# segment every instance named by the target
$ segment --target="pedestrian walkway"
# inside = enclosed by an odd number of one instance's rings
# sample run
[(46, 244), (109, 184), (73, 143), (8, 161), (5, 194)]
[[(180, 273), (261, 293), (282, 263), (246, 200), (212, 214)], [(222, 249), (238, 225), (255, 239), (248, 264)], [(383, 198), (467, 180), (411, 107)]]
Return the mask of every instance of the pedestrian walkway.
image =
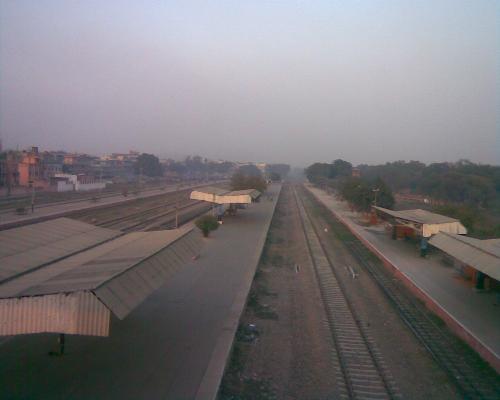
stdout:
[(109, 338), (66, 336), (66, 354), (62, 357), (49, 357), (46, 352), (57, 347), (56, 335), (31, 335), (14, 337), (0, 345), (0, 398), (5, 399), (194, 399), (214, 399), (221, 379), (241, 313), (257, 266), (280, 189), (280, 185), (272, 185), (269, 190), (273, 199), (264, 197), (244, 210), (239, 210), (236, 216), (226, 217), (223, 225), (206, 240), (199, 259), (190, 263), (122, 321), (112, 320)]
[[(173, 192), (178, 190), (178, 185), (167, 187), (163, 189), (150, 189), (140, 192), (136, 195), (130, 194), (126, 197), (120, 194), (100, 198), (97, 202), (87, 199), (50, 204), (50, 203), (41, 205), (34, 208), (33, 214), (30, 209), (26, 215), (18, 215), (13, 212), (0, 214), (0, 230), (31, 223), (40, 222), (46, 220), (65, 216), (73, 212), (94, 209), (115, 204), (120, 204), (138, 199), (151, 197)], [(205, 185), (196, 185), (194, 186), (184, 186), (179, 189), (199, 187)]]
[(490, 292), (476, 292), (470, 282), (465, 280), (454, 268), (442, 262), (442, 256), (438, 254), (433, 254), (424, 259), (419, 256), (419, 249), (415, 245), (402, 241), (394, 241), (389, 234), (379, 227), (364, 227), (357, 222), (357, 214), (350, 211), (346, 203), (336, 199), (331, 195), (322, 190), (306, 185), (318, 200), (335, 213), (357, 233), (382, 253), (389, 263), (436, 303), (471, 335), (484, 346), (499, 360), (500, 350), (500, 306), (496, 305), (495, 294)]

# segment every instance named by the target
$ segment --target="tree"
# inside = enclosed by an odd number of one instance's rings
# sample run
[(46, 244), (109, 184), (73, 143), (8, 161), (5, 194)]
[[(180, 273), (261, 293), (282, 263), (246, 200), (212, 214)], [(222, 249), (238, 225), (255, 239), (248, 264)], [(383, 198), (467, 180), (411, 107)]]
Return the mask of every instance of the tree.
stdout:
[(259, 175), (252, 175), (256, 172), (251, 168), (246, 168), (247, 166), (240, 167), (235, 174), (234, 173), (231, 179), (231, 189), (236, 190), (255, 189), (261, 192), (261, 193), (265, 191), (267, 187), (266, 183), (257, 167), (250, 165), (258, 171)]
[(275, 172), (271, 172), (270, 174), (269, 172), (269, 179), (274, 182), (278, 182), (282, 180), (282, 176), (279, 173)]
[(370, 210), (371, 206), (375, 204), (375, 195), (377, 205), (386, 208), (393, 208), (395, 201), (392, 192), (382, 179), (378, 179), (372, 183), (363, 178), (353, 177), (349, 177), (343, 181), (340, 187), (340, 195), (347, 201), (358, 211), (366, 212)]
[(237, 172), (238, 172), (246, 176), (252, 176), (261, 177), (262, 175), (261, 171), (254, 165), (252, 164), (248, 164), (250, 165), (244, 165), (240, 167), (239, 168)]
[(284, 179), (286, 177), (290, 170), (290, 165), (286, 164), (269, 164), (267, 165), (266, 166), (266, 175), (267, 173), (270, 177), (272, 181), (273, 179), (273, 175), (276, 179), (276, 175), (280, 175), (279, 176), (278, 180)]
[(196, 220), (195, 225), (201, 230), (204, 237), (208, 237), (211, 231), (217, 230), (219, 226), (219, 224), (217, 220), (214, 216), (210, 215), (206, 215), (202, 216)]
[(375, 195), (376, 197), (376, 205), (385, 208), (391, 209), (394, 207), (395, 201), (392, 191), (389, 187), (381, 178), (377, 178), (372, 186), (372, 191), (377, 191), (374, 194), (374, 204), (375, 202)]
[(352, 175), (352, 164), (348, 162), (341, 159), (337, 159), (331, 164), (328, 178), (347, 177)]
[(152, 154), (143, 153), (139, 155), (135, 164), (134, 169), (136, 174), (147, 175), (145, 176), (154, 177), (163, 176), (163, 170), (158, 158)]
[(305, 172), (306, 176), (311, 183), (319, 183), (322, 179), (327, 178), (329, 177), (330, 171), (330, 164), (324, 163), (314, 163), (305, 169)]

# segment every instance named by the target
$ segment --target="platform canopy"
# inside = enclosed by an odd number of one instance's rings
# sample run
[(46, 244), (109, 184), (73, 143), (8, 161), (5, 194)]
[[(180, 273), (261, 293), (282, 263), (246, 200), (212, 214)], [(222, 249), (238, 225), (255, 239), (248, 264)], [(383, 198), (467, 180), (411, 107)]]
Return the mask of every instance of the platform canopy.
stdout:
[(500, 281), (500, 239), (481, 240), (469, 237), (446, 233), (438, 233), (429, 240), (430, 244), (440, 249), (454, 258), (495, 279)]
[(99, 227), (68, 218), (56, 219), (2, 231), (0, 231), (0, 283), (11, 278), (38, 268), (49, 263), (66, 257), (77, 252), (87, 249), (105, 241), (121, 235), (121, 232)]
[[(0, 335), (9, 335), (45, 332), (105, 336), (109, 334), (111, 312), (120, 319), (124, 318), (151, 294), (162, 285), (185, 263), (199, 254), (201, 239), (199, 233), (192, 229), (185, 229), (149, 232), (136, 232), (123, 235), (28, 271), (24, 270), (0, 284)], [(9, 265), (1, 263), (0, 269), (12, 270)]]
[(199, 200), (219, 204), (250, 204), (260, 197), (261, 193), (255, 189), (250, 189), (234, 191), (226, 191), (228, 190), (212, 187), (206, 187), (191, 192), (190, 198), (194, 200)]
[(399, 211), (391, 210), (385, 208), (374, 206), (373, 208), (379, 212), (395, 219), (397, 223), (408, 226), (417, 231), (422, 237), (429, 237), (440, 232), (444, 232), (456, 234), (466, 234), (467, 230), (458, 219), (451, 218), (446, 216), (434, 213), (421, 209), (403, 210)]

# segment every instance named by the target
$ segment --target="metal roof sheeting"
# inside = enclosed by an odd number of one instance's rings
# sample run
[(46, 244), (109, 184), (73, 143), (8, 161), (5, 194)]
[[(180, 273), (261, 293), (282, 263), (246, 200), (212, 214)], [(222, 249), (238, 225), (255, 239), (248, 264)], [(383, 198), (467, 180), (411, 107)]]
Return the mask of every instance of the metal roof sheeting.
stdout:
[(0, 232), (0, 283), (6, 280), (15, 278), (18, 274), (23, 274), (46, 264), (96, 245), (120, 235), (120, 232), (98, 227), (68, 218), (60, 218), (44, 222), (7, 230)]
[(390, 210), (385, 208), (374, 206), (374, 208), (386, 214), (390, 215), (394, 217), (403, 219), (423, 224), (436, 224), (456, 222), (459, 220), (431, 212), (421, 209), (404, 210), (398, 211)]
[[(109, 310), (122, 320), (148, 296), (166, 282), (169, 277), (194, 256), (198, 255), (201, 247), (201, 235), (191, 228), (182, 228), (177, 230), (149, 232), (136, 232), (125, 235), (13, 279), (0, 284), (0, 334), (13, 334), (43, 332), (76, 333), (80, 334), (99, 335), (104, 332), (102, 322), (102, 312), (95, 304), (95, 300), (106, 309), (109, 323)], [(47, 318), (38, 319), (33, 317), (37, 312), (43, 316), (51, 315), (56, 316), (47, 322)], [(95, 299), (87, 305), (88, 295)]]
[(191, 199), (205, 201), (220, 204), (249, 204), (260, 196), (261, 194), (257, 189), (249, 189), (233, 191), (228, 191), (217, 188), (208, 187), (193, 191), (190, 196)]
[(59, 294), (44, 296), (4, 299), (0, 301), (0, 335), (12, 335), (50, 332), (99, 336), (107, 336), (109, 332), (110, 311), (90, 292), (77, 292), (69, 294)]
[(500, 239), (488, 240), (482, 240), (446, 233), (438, 233), (429, 240), (429, 243), (462, 262), (472, 267), (497, 280), (500, 280)]
[(194, 256), (199, 254), (201, 243), (201, 238), (198, 232), (192, 230), (180, 240), (177, 240), (150, 257), (116, 275), (93, 290), (96, 295), (118, 318), (122, 319), (141, 303), (153, 292), (163, 285), (169, 278)]
[(397, 211), (387, 209), (375, 206), (373, 208), (383, 213), (391, 216), (408, 226), (420, 232), (423, 237), (430, 237), (439, 232), (443, 232), (459, 234), (466, 234), (467, 230), (458, 219), (452, 218), (420, 209)]

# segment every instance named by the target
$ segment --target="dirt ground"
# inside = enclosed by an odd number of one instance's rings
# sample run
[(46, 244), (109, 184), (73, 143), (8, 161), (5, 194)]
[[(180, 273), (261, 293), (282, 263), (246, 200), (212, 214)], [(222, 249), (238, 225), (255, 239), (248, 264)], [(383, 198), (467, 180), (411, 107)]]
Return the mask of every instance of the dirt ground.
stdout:
[[(427, 351), (415, 337), (396, 313), (391, 305), (378, 286), (330, 229), (324, 212), (311, 202), (306, 201), (311, 216), (319, 234), (325, 245), (325, 249), (337, 273), (337, 277), (345, 289), (348, 299), (355, 310), (357, 317), (362, 323), (382, 354), (388, 368), (397, 384), (404, 399), (456, 399), (461, 397), (458, 393), (446, 374), (436, 364)], [(355, 279), (350, 268), (356, 273)]]
[[(325, 312), (311, 262), (309, 258), (292, 192), (289, 186), (285, 185), (282, 190), (263, 255), (251, 291), (247, 307), (242, 318), (231, 362), (221, 387), (220, 399), (326, 399), (339, 398), (336, 371), (336, 358)], [(257, 332), (249, 332), (248, 324), (255, 324)]]
[[(256, 274), (247, 305), (236, 338), (232, 357), (222, 383), (219, 396), (219, 400), (240, 399), (342, 399), (339, 383), (342, 379), (325, 311), (303, 233), (291, 185), (284, 185), (267, 240), (266, 247)], [(328, 242), (327, 252), (339, 270), (339, 278), (348, 291), (350, 300), (358, 317), (368, 328), (368, 332), (382, 354), (386, 365), (395, 380), (403, 399), (455, 399), (459, 397), (445, 374), (437, 367), (432, 359), (391, 308), (392, 307), (369, 276), (361, 269), (333, 233), (323, 231), (321, 215), (317, 211), (312, 218)], [(355, 269), (358, 275), (354, 280), (348, 265)]]

